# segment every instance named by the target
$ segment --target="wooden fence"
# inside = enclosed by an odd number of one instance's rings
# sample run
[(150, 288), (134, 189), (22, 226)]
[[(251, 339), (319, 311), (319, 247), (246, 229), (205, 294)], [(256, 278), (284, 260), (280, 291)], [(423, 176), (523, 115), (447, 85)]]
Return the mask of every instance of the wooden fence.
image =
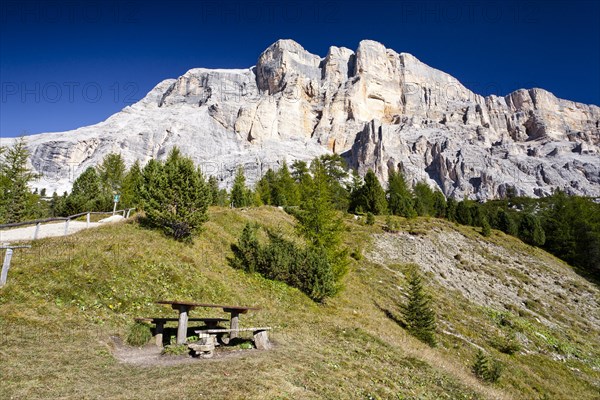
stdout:
[(41, 225), (47, 223), (58, 221), (65, 221), (64, 235), (68, 235), (69, 222), (73, 219), (81, 217), (85, 215), (87, 226), (89, 228), (91, 215), (122, 214), (124, 218), (129, 218), (131, 211), (136, 209), (134, 208), (130, 208), (128, 209), (104, 212), (97, 212), (89, 211), (76, 214), (66, 217), (58, 217), (13, 223), (5, 224), (0, 224), (0, 230), (20, 227), (25, 226), (35, 225), (35, 229), (33, 235), (32, 240), (36, 240), (38, 236)]

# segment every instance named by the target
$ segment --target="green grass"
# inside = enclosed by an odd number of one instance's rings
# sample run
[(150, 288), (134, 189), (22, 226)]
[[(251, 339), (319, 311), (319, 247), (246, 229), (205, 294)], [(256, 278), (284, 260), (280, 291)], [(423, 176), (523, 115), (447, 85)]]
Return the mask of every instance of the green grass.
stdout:
[[(38, 240), (31, 249), (14, 254), (8, 285), (0, 290), (0, 377), (0, 392), (4, 398), (29, 399), (67, 398), (72, 399), (172, 398), (355, 399), (511, 399), (563, 398), (594, 399), (598, 388), (598, 338), (582, 326), (573, 326), (573, 332), (552, 331), (531, 317), (509, 314), (514, 330), (527, 337), (529, 353), (502, 354), (489, 344), (490, 337), (505, 337), (509, 328), (500, 324), (499, 311), (469, 302), (457, 292), (444, 289), (430, 276), (438, 312), (438, 348), (432, 349), (410, 336), (389, 315), (399, 315), (405, 265), (380, 265), (367, 260), (372, 233), (381, 233), (386, 220), (378, 216), (373, 226), (356, 223), (347, 215), (345, 242), (355, 253), (341, 294), (322, 305), (315, 304), (302, 293), (283, 284), (230, 268), (225, 260), (245, 223), (253, 220), (292, 237), (294, 218), (271, 206), (240, 211), (213, 207), (203, 232), (193, 244), (176, 243), (157, 231), (145, 230), (133, 222), (110, 225), (66, 237)], [(268, 352), (243, 352), (228, 360), (206, 360), (174, 366), (140, 367), (119, 363), (113, 356), (112, 335), (126, 338), (135, 317), (177, 316), (169, 307), (153, 303), (160, 298), (260, 306), (262, 310), (241, 316), (241, 326), (273, 326), (270, 336), (276, 347)], [(530, 248), (495, 233), (483, 240), (477, 231), (433, 219), (399, 220), (400, 228), (421, 236), (433, 229), (460, 231), (469, 240), (509, 241), (510, 247), (529, 255)], [(497, 385), (481, 383), (469, 370), (477, 349), (465, 340), (483, 347), (506, 367)], [(224, 317), (218, 309), (195, 309), (192, 314), (210, 317)], [(552, 359), (559, 350), (574, 355), (563, 361)]]

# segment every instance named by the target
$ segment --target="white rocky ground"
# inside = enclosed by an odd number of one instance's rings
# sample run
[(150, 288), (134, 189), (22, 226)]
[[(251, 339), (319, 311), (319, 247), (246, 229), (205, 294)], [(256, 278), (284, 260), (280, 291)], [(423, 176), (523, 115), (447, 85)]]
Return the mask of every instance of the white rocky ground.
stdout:
[(240, 70), (192, 69), (179, 78), (162, 81), (142, 100), (98, 124), (67, 132), (39, 134), (28, 137), (32, 166), (45, 175), (36, 186), (61, 192), (69, 189), (72, 182), (87, 167), (99, 163), (108, 152), (120, 152), (129, 163), (164, 157), (172, 146), (178, 145), (201, 165), (206, 174), (219, 176), (224, 186), (230, 184), (237, 165), (244, 165), (251, 184), (270, 167), (277, 167), (282, 160), (309, 159), (327, 152), (340, 153), (363, 174), (370, 167), (385, 181), (390, 167), (401, 168), (412, 182), (423, 179), (439, 187), (449, 196), (487, 199), (505, 195), (509, 187), (521, 194), (535, 196), (546, 195), (556, 188), (583, 195), (600, 196), (600, 107), (559, 99), (543, 89), (518, 90), (504, 97), (476, 95), (454, 78), (421, 62), (410, 54), (395, 52), (374, 41), (361, 41), (356, 51), (332, 46), (324, 58), (309, 53), (293, 40), (280, 40), (261, 53), (255, 67)]
[(427, 230), (421, 229), (414, 232), (384, 233), (375, 235), (372, 248), (366, 255), (367, 259), (382, 265), (415, 263), (443, 286), (459, 292), (467, 299), (476, 304), (499, 310), (514, 306), (535, 314), (541, 323), (552, 328), (566, 329), (580, 322), (573, 320), (568, 316), (583, 316), (592, 328), (600, 331), (600, 293), (597, 287), (581, 278), (570, 267), (547, 253), (514, 241), (515, 246), (499, 245), (487, 240), (466, 235), (458, 229), (453, 231), (432, 222)]

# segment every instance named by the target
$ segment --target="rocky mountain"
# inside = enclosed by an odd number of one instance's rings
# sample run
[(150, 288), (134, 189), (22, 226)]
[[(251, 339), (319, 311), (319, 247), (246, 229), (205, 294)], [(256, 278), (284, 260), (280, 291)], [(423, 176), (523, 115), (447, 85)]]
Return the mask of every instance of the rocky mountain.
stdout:
[(477, 95), (466, 88), (455, 78), (423, 63), (410, 54), (395, 52), (374, 41), (361, 41), (356, 51), (332, 46), (324, 58), (310, 53), (293, 40), (279, 40), (260, 54), (255, 67), (239, 70), (191, 69), (180, 78), (162, 81), (141, 100), (98, 124), (66, 132), (28, 136), (32, 167), (45, 175), (37, 185), (52, 190), (68, 190), (74, 178), (89, 166), (99, 163), (108, 152), (120, 152), (128, 163), (162, 157), (176, 144), (201, 165), (206, 175), (217, 175), (225, 186), (230, 184), (237, 165), (244, 165), (249, 182), (253, 182), (270, 167), (277, 167), (283, 160), (308, 159), (329, 152), (341, 153), (363, 175), (370, 167), (385, 181), (391, 167), (400, 168), (412, 182), (423, 180), (440, 187), (447, 196), (487, 199), (504, 196), (510, 189), (527, 196), (542, 196), (559, 187), (573, 194), (600, 196), (600, 107), (559, 99), (543, 89), (518, 90), (504, 97)]

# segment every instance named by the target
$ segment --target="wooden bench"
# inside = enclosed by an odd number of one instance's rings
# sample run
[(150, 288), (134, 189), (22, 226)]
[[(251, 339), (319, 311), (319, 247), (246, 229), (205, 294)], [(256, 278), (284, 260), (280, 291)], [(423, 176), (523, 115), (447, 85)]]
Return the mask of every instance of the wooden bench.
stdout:
[(227, 329), (220, 329), (222, 328), (199, 330), (194, 332), (199, 335), (204, 334), (216, 335), (220, 334), (229, 333), (230, 337), (225, 341), (221, 336), (220, 340), (224, 342), (222, 343), (228, 344), (230, 339), (232, 339), (231, 334), (235, 332), (237, 338), (237, 333), (244, 331), (252, 331), (254, 343), (256, 348), (260, 350), (266, 350), (271, 349), (272, 346), (269, 340), (267, 331), (273, 329), (270, 327), (247, 327), (249, 328)]
[[(162, 347), (163, 341), (164, 326), (166, 322), (174, 322), (180, 320), (177, 318), (155, 317), (151, 318), (135, 318), (134, 320), (137, 322), (152, 323), (156, 325), (155, 332), (155, 338), (157, 346)], [(188, 318), (188, 321), (193, 321), (204, 322), (209, 329), (214, 329), (218, 328), (218, 323), (228, 321), (228, 319), (224, 318)]]

